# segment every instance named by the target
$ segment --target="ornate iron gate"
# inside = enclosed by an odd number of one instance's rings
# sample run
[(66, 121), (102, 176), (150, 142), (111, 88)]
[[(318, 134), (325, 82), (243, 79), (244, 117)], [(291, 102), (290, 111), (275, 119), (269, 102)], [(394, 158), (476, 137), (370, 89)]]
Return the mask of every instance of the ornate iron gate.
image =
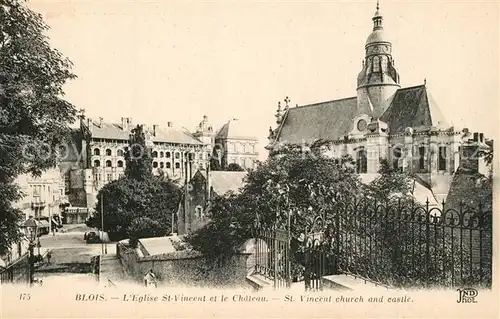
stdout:
[(340, 202), (326, 214), (320, 213), (304, 234), (305, 271), (304, 276), (306, 289), (321, 290), (323, 276), (338, 274), (348, 274), (380, 285), (394, 287), (450, 287), (466, 285), (476, 287), (491, 287), (492, 259), (492, 212), (483, 208), (479, 203), (477, 210), (460, 203), (459, 207), (431, 207), (428, 202), (424, 206), (411, 202), (394, 201), (382, 204), (366, 198), (361, 199), (353, 198), (351, 200)]
[(291, 283), (290, 246), (290, 235), (289, 231), (285, 229), (265, 228), (257, 227), (255, 234), (255, 273), (273, 281), (273, 285), (275, 289), (282, 288), (289, 288)]
[(304, 281), (306, 290), (322, 290), (322, 278), (325, 274), (325, 254), (327, 246), (325, 237), (326, 217), (323, 211), (319, 215), (314, 218), (311, 225), (305, 229), (305, 233), (302, 234), (303, 238), (304, 252)]

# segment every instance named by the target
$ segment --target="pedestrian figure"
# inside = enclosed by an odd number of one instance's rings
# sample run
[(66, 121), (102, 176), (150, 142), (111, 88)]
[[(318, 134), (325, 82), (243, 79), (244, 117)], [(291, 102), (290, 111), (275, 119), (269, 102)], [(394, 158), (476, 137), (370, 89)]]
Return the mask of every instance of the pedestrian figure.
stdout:
[(47, 253), (47, 260), (50, 265), (51, 262), (52, 252), (49, 250)]
[(147, 274), (146, 274), (144, 278), (144, 282), (146, 287), (152, 287), (152, 286), (156, 287), (156, 277), (154, 274), (152, 269), (150, 269)]

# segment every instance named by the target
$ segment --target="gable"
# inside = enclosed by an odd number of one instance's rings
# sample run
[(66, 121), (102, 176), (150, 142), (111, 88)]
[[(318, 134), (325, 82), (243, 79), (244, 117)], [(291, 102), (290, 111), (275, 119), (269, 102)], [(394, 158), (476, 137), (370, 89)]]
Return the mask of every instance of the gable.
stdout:
[(424, 84), (419, 86), (401, 89), (397, 91), (389, 107), (379, 119), (387, 124), (389, 129), (389, 134), (402, 134), (407, 127), (417, 129), (428, 129), (433, 126), (444, 129), (449, 128), (442, 114), (437, 105), (428, 92)]

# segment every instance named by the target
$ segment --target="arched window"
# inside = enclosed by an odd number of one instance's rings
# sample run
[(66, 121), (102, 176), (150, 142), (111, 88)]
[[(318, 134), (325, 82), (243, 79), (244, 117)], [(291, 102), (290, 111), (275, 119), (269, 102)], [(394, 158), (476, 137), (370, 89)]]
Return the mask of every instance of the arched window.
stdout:
[(180, 168), (180, 163), (176, 162), (178, 163), (175, 163), (175, 168), (178, 169)]
[(159, 155), (160, 155), (160, 158), (163, 158), (164, 157), (164, 153), (162, 150)]
[(169, 162), (166, 163), (166, 168), (169, 169), (171, 168), (171, 163)]
[(111, 149), (107, 148), (109, 149), (106, 149), (105, 154), (106, 152), (106, 156), (111, 156), (112, 154), (112, 153)]
[(157, 151), (153, 151), (152, 153), (152, 157), (157, 158), (158, 156), (158, 152)]
[(100, 161), (99, 160), (95, 160), (93, 164), (93, 167), (100, 167)]
[(111, 160), (107, 160), (106, 163), (106, 167), (112, 167), (112, 164)]
[(387, 56), (382, 56), (381, 59), (381, 67), (382, 71), (386, 71), (387, 70), (388, 58)]
[(166, 158), (170, 158), (171, 157), (171, 153), (170, 152), (166, 152)]
[[(393, 169), (396, 170), (400, 170), (399, 161), (402, 157), (402, 151), (401, 147), (395, 147), (393, 150), (392, 154), (393, 160), (392, 158), (393, 165)], [(402, 167), (401, 168), (402, 170)]]
[(158, 166), (158, 162), (154, 161), (153, 164), (153, 168), (157, 168)]
[(176, 152), (175, 155), (175, 159), (179, 159), (180, 157), (180, 153)]
[(117, 156), (124, 156), (124, 151), (122, 149), (118, 149), (117, 152)]
[(373, 72), (380, 72), (380, 60), (378, 56), (375, 56), (373, 59)]
[(164, 168), (164, 163), (162, 162), (160, 162), (160, 168)]
[(123, 167), (123, 161), (119, 160), (117, 163), (117, 167)]
[(425, 146), (420, 146), (418, 150), (419, 150), (419, 169), (421, 170), (425, 170), (425, 160), (426, 150)]
[(100, 151), (99, 148), (95, 148), (93, 152), (93, 154), (99, 156), (100, 155)]
[(356, 170), (358, 174), (368, 173), (367, 172), (367, 161), (366, 150), (363, 148), (361, 148), (357, 150), (356, 155)]

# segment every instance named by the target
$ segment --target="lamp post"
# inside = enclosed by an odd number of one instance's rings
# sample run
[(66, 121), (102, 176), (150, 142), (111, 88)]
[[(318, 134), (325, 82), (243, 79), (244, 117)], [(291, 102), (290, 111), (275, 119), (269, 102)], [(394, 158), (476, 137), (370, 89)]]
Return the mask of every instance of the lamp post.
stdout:
[(28, 257), (29, 283), (32, 287), (34, 280), (34, 268), (35, 263), (34, 248), (37, 237), (38, 224), (36, 220), (31, 216), (28, 220), (26, 220), (22, 227), (23, 227), (26, 236), (29, 241), (28, 253)]

